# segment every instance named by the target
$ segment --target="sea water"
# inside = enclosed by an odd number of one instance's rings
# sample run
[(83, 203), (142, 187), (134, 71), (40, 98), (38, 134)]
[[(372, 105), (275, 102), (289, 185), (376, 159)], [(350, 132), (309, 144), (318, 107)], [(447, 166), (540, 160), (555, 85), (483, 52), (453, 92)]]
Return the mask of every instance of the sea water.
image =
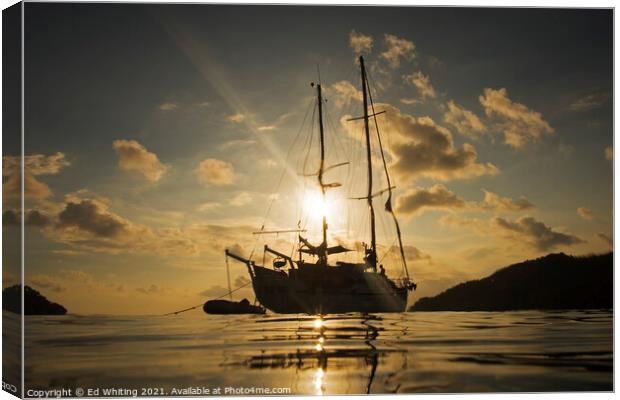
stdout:
[[(508, 312), (421, 312), (365, 315), (356, 313), (321, 317), (301, 315), (209, 315), (196, 311), (170, 316), (27, 316), (25, 324), (25, 394), (31, 398), (47, 390), (70, 390), (78, 395), (103, 396), (218, 395), (407, 393), (411, 392), (436, 393), (571, 391), (613, 391), (613, 312), (605, 310), (544, 312), (536, 311)], [(15, 318), (4, 311), (5, 324)]]

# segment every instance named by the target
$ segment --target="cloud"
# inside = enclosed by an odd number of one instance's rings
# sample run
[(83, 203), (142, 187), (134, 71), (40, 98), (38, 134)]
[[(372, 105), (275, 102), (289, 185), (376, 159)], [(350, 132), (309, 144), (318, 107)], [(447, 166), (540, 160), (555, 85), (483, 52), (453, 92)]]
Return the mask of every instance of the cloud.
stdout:
[(491, 240), (495, 238), (500, 238), (509, 241), (517, 246), (531, 246), (540, 251), (546, 251), (563, 246), (569, 246), (586, 242), (578, 236), (572, 234), (558, 231), (535, 219), (529, 216), (525, 216), (512, 221), (496, 216), (488, 220), (476, 218), (461, 218), (453, 214), (449, 214), (440, 218), (439, 222), (444, 225), (450, 225), (470, 229), (480, 235), (487, 237)]
[(209, 298), (219, 298), (223, 296), (227, 296), (228, 291), (229, 292), (228, 288), (226, 288), (220, 285), (214, 285), (199, 293), (199, 295)]
[[(38, 200), (43, 200), (53, 196), (53, 193), (49, 186), (43, 182), (39, 181), (36, 177), (27, 171), (24, 175), (24, 194), (26, 198), (30, 198)], [(3, 189), (5, 196), (14, 197), (19, 197), (21, 192), (21, 181), (19, 171), (9, 177), (7, 181), (3, 183)]]
[(59, 222), (57, 227), (64, 228), (75, 228), (81, 231), (89, 233), (97, 237), (110, 238), (115, 238), (127, 233), (130, 228), (130, 222), (108, 211), (106, 205), (99, 201), (87, 199), (79, 202), (70, 202), (66, 203), (64, 210), (59, 213), (58, 218)]
[(234, 168), (231, 163), (221, 160), (212, 158), (208, 158), (200, 162), (195, 171), (199, 179), (203, 184), (219, 186), (224, 185), (229, 185), (233, 183), (235, 177)]
[[(52, 221), (48, 215), (37, 210), (28, 210), (25, 214), (25, 225), (27, 226), (44, 227), (50, 225)], [(8, 209), (3, 212), (2, 216), (2, 220), (3, 226), (21, 226), (21, 216), (19, 210)]]
[(33, 286), (43, 289), (59, 293), (68, 290), (67, 285), (79, 285), (79, 286), (91, 288), (97, 284), (97, 283), (92, 275), (81, 270), (62, 270), (56, 272), (53, 276), (45, 274), (26, 275), (26, 280), (27, 284)]
[(402, 98), (401, 97), (400, 102), (406, 105), (412, 105), (419, 104), (421, 101), (419, 99), (409, 98)]
[(480, 234), (484, 234), (489, 235), (489, 221), (477, 218), (464, 218), (456, 216), (453, 214), (443, 215), (439, 220), (439, 223), (443, 225), (460, 227), (463, 228), (469, 228), (476, 232)]
[(217, 146), (220, 150), (224, 150), (229, 148), (236, 147), (252, 146), (256, 144), (257, 142), (256, 140), (252, 139), (234, 139), (225, 142)]
[[(152, 228), (132, 221), (111, 211), (105, 201), (99, 198), (80, 198), (76, 195), (72, 195), (55, 211), (29, 210), (26, 214), (26, 224), (39, 228), (41, 233), (51, 241), (69, 246), (68, 250), (75, 251), (114, 254), (130, 253), (135, 254), (157, 254), (161, 256), (175, 256), (180, 267), (187, 267), (183, 261), (192, 258), (208, 256), (220, 256), (226, 247), (234, 247), (243, 242), (254, 228), (247, 225), (226, 226), (218, 225), (193, 224), (181, 227)], [(15, 224), (19, 222), (17, 211), (4, 210), (3, 218), (7, 223)]]
[(515, 200), (507, 197), (502, 197), (495, 193), (484, 190), (485, 195), (483, 201), (479, 203), (479, 207), (484, 210), (503, 211), (522, 211), (536, 208), (530, 201), (523, 197)]
[(333, 102), (336, 106), (340, 108), (349, 106), (353, 102), (361, 102), (363, 98), (363, 95), (360, 89), (356, 88), (351, 82), (345, 80), (334, 83), (327, 88), (327, 95), (332, 97)]
[(167, 171), (168, 167), (160, 162), (158, 158), (154, 153), (150, 152), (141, 144), (134, 140), (128, 140), (120, 139), (114, 141), (112, 146), (118, 157), (118, 165), (122, 170), (139, 173), (145, 177), (149, 181), (154, 182), (159, 181)]
[(221, 204), (217, 202), (204, 202), (206, 203), (202, 203), (197, 209), (197, 211), (206, 212), (213, 210), (217, 208), (221, 207)]
[(154, 284), (151, 284), (148, 288), (140, 287), (135, 290), (139, 292), (146, 295), (152, 295), (163, 294), (165, 291), (165, 289)]
[(479, 100), (485, 111), (488, 116), (495, 116), (499, 117), (501, 121), (500, 126), (504, 133), (505, 143), (515, 148), (522, 148), (527, 142), (539, 140), (543, 135), (553, 133), (554, 129), (543, 118), (541, 114), (530, 109), (525, 105), (511, 101), (505, 88), (497, 89), (485, 88), (483, 95), (479, 96)]
[(253, 198), (252, 197), (250, 193), (246, 192), (240, 192), (232, 198), (230, 199), (229, 203), (234, 206), (238, 206), (237, 207), (245, 205), (251, 202)]
[(226, 116), (226, 119), (231, 122), (237, 123), (241, 123), (246, 119), (246, 115), (245, 115), (241, 113), (237, 113), (232, 115)]
[(161, 104), (160, 104), (158, 108), (162, 111), (171, 111), (176, 109), (179, 107), (178, 104), (171, 102), (165, 102)]
[(584, 243), (584, 240), (572, 234), (559, 232), (554, 230), (550, 227), (532, 217), (527, 216), (519, 218), (515, 221), (511, 221), (498, 217), (493, 218), (492, 225), (508, 234), (515, 240), (523, 240), (534, 246), (537, 250), (546, 251), (561, 246), (569, 246), (577, 244)]
[(400, 66), (401, 58), (407, 60), (413, 60), (415, 57), (415, 47), (414, 43), (405, 39), (399, 38), (397, 36), (389, 34), (385, 34), (384, 39), (387, 49), (385, 52), (381, 53), (380, 57), (386, 60), (391, 68), (395, 69)]
[[(43, 200), (52, 196), (54, 194), (47, 184), (38, 180), (35, 176), (46, 175), (54, 175), (59, 173), (63, 168), (67, 167), (71, 164), (66, 158), (64, 153), (58, 152), (49, 156), (41, 154), (28, 155), (24, 157), (24, 191), (25, 197), (39, 200)], [(3, 176), (8, 178), (3, 183), (4, 196), (9, 197), (19, 197), (21, 194), (21, 157), (8, 155), (3, 157)]]
[[(60, 152), (55, 153), (55, 154), (48, 156), (40, 154), (28, 155), (24, 157), (24, 168), (33, 175), (54, 175), (59, 173), (64, 168), (70, 166), (70, 162), (66, 158), (65, 154)], [(19, 162), (19, 157), (14, 157), (13, 160)]]
[(471, 111), (457, 105), (454, 101), (450, 100), (447, 104), (448, 109), (443, 116), (445, 122), (455, 127), (456, 130), (463, 135), (474, 139), (487, 132), (487, 126), (481, 121), (479, 117)]
[(586, 111), (598, 108), (604, 104), (609, 98), (609, 95), (604, 93), (593, 93), (580, 98), (569, 105), (569, 109), (573, 111)]
[(595, 215), (588, 209), (584, 207), (580, 207), (578, 208), (577, 209), (577, 213), (582, 219), (587, 220), (589, 221), (594, 219), (595, 217)]
[(37, 210), (28, 210), (25, 215), (25, 224), (29, 226), (43, 227), (48, 226), (53, 222), (50, 216)]
[(48, 275), (39, 274), (33, 275), (27, 278), (28, 284), (36, 287), (58, 293), (66, 290), (66, 288), (59, 279)]
[(611, 247), (613, 248), (613, 238), (609, 235), (606, 234), (602, 232), (599, 232), (597, 235), (598, 237)]
[(606, 159), (610, 161), (614, 160), (613, 159), (614, 152), (612, 147), (611, 146), (607, 146), (604, 150), (604, 154)]
[(424, 209), (447, 210), (463, 208), (466, 203), (443, 185), (437, 184), (428, 189), (420, 188), (408, 191), (397, 199), (396, 204), (396, 208), (398, 212), (406, 214), (420, 214), (424, 212)]
[(349, 45), (354, 51), (356, 55), (363, 54), (368, 54), (371, 52), (373, 44), (373, 39), (371, 36), (367, 36), (361, 33), (359, 33), (353, 30), (349, 34)]
[(419, 71), (403, 77), (406, 82), (415, 86), (423, 98), (436, 98), (437, 94), (435, 90), (430, 81), (429, 76), (425, 75), (420, 71)]
[[(401, 180), (409, 180), (424, 176), (444, 180), (475, 177), (485, 175), (494, 175), (500, 172), (497, 167), (490, 163), (482, 164), (477, 162), (477, 154), (475, 148), (467, 143), (459, 148), (454, 145), (453, 138), (449, 130), (437, 124), (429, 117), (416, 117), (403, 113), (397, 108), (388, 104), (381, 104), (376, 107), (386, 111), (385, 117), (386, 123), (381, 124), (381, 128), (390, 138), (390, 143), (387, 150), (392, 160), (392, 169)], [(356, 137), (362, 126), (361, 121), (347, 122), (350, 116), (344, 116), (340, 121), (352, 137)]]

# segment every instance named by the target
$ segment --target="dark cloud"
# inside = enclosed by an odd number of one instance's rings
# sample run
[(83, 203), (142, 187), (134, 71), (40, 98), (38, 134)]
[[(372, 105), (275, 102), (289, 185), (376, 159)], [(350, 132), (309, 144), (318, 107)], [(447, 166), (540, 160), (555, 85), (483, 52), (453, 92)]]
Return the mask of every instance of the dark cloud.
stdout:
[[(380, 104), (375, 107), (386, 111), (385, 122), (381, 124), (381, 130), (391, 138), (390, 145), (387, 149), (392, 160), (392, 169), (403, 182), (423, 176), (444, 180), (475, 177), (485, 175), (496, 175), (499, 171), (496, 166), (490, 163), (477, 163), (477, 152), (473, 146), (466, 143), (459, 147), (455, 146), (452, 135), (449, 130), (437, 124), (429, 117), (416, 117), (403, 113), (397, 108), (388, 104)], [(358, 132), (362, 125), (361, 122), (356, 123), (346, 122), (351, 116), (344, 116), (341, 121), (352, 137), (358, 137)]]
[(410, 214), (420, 214), (426, 209), (442, 209), (446, 210), (462, 208), (467, 204), (455, 194), (443, 185), (437, 184), (428, 189), (420, 188), (408, 191), (398, 198), (396, 202), (396, 208), (399, 213)]
[(59, 223), (59, 227), (75, 227), (100, 237), (118, 237), (127, 231), (128, 222), (120, 217), (108, 212), (103, 204), (97, 201), (91, 200), (83, 200), (78, 203), (73, 202), (69, 202), (65, 205), (65, 209), (58, 215)]
[(3, 216), (2, 220), (3, 226), (18, 226), (20, 225), (21, 217), (17, 211), (13, 210), (6, 210), (3, 212)]
[[(52, 219), (47, 215), (37, 210), (28, 210), (25, 215), (25, 225), (28, 226), (44, 227), (49, 225), (52, 223)], [(3, 225), (8, 226), (20, 226), (21, 216), (18, 210), (9, 209), (3, 212)]]
[(520, 240), (524, 240), (535, 246), (538, 250), (545, 251), (552, 249), (559, 246), (569, 246), (577, 244), (584, 243), (584, 240), (572, 234), (555, 231), (550, 227), (541, 222), (536, 220), (532, 217), (522, 217), (513, 222), (496, 216), (492, 221), (494, 226), (511, 234), (515, 235), (515, 239)]

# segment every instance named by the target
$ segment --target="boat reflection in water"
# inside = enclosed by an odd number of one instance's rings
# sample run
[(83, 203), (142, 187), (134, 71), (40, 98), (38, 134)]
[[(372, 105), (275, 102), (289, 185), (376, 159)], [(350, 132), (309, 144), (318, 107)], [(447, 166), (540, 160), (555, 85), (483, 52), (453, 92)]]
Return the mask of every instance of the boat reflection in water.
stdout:
[[(263, 324), (298, 322), (295, 332), (285, 335), (278, 334), (271, 330), (264, 330), (268, 334), (256, 341), (271, 342), (269, 348), (279, 347), (272, 342), (297, 341), (301, 346), (294, 351), (269, 351), (261, 350), (261, 354), (249, 358), (238, 364), (253, 369), (294, 369), (297, 377), (308, 376), (307, 371), (313, 371), (311, 378), (314, 391), (303, 392), (319, 395), (341, 393), (371, 393), (373, 381), (379, 364), (379, 359), (387, 353), (399, 353), (405, 362), (405, 351), (396, 349), (378, 349), (374, 343), (380, 335), (381, 328), (372, 324), (376, 321), (382, 321), (382, 317), (367, 314), (358, 316), (352, 315), (324, 317), (272, 318), (255, 321)], [(359, 373), (367, 373), (366, 381), (356, 379), (360, 384), (364, 383), (365, 387), (355, 388), (339, 386), (352, 382), (340, 379), (343, 371), (355, 371)], [(304, 382), (295, 382), (301, 389), (305, 386)], [(221, 365), (227, 368), (236, 365), (232, 363)]]

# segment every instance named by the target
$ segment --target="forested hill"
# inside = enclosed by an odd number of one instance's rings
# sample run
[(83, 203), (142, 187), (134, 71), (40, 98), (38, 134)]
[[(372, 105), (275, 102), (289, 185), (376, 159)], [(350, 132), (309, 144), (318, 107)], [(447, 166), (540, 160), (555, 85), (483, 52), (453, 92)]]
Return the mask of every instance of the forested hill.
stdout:
[(433, 297), (420, 298), (409, 311), (496, 311), (542, 309), (613, 309), (613, 253), (577, 257), (559, 253), (505, 267), (485, 278), (461, 283)]

